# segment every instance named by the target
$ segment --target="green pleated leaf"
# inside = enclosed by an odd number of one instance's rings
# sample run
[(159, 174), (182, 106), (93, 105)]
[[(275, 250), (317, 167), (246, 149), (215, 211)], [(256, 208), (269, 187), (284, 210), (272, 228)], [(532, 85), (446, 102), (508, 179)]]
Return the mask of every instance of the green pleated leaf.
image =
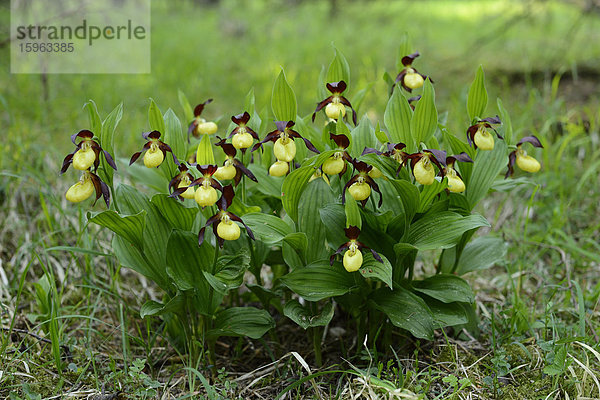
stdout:
[(493, 150), (487, 151), (478, 150), (472, 170), (471, 176), (466, 187), (466, 196), (473, 209), (479, 202), (489, 191), (497, 177), (503, 170), (507, 168), (508, 159), (506, 142), (495, 137), (495, 146)]
[(186, 124), (190, 122), (194, 119), (193, 110), (192, 106), (191, 106), (187, 97), (183, 91), (179, 90), (178, 91), (178, 99), (181, 106), (183, 110), (185, 121)]
[(308, 240), (306, 234), (303, 232), (294, 232), (296, 233), (291, 233), (287, 235), (282, 240), (289, 245), (300, 255), (304, 255), (308, 246)]
[(353, 226), (357, 226), (360, 230), (362, 227), (362, 221), (360, 211), (357, 203), (352, 196), (347, 196), (346, 199), (345, 207), (346, 223), (346, 227)]
[(450, 326), (463, 325), (469, 323), (469, 316), (464, 303), (444, 303), (428, 296), (422, 294), (423, 299), (432, 312), (436, 323), (436, 328), (441, 328)]
[(501, 133), (505, 140), (507, 144), (511, 144), (512, 142), (513, 131), (512, 124), (510, 116), (508, 112), (504, 107), (502, 102), (500, 98), (497, 98), (497, 104), (499, 112), (500, 119), (502, 122), (502, 133)]
[(301, 305), (298, 301), (294, 299), (287, 302), (284, 307), (283, 312), (285, 316), (289, 318), (305, 330), (311, 327), (326, 326), (332, 320), (334, 313), (334, 309), (331, 302), (326, 303), (320, 311), (316, 314), (312, 313), (309, 307)]
[(379, 280), (385, 283), (388, 287), (392, 288), (392, 266), (387, 258), (383, 254), (379, 254), (383, 261), (383, 263), (376, 260), (372, 254), (369, 250), (363, 250), (363, 263), (359, 271), (363, 277), (368, 278), (374, 278)]
[(151, 203), (155, 205), (163, 217), (175, 228), (188, 231), (191, 230), (198, 211), (198, 207), (185, 207), (182, 203), (175, 199), (169, 197), (165, 194), (156, 194), (151, 198)]
[(287, 235), (292, 233), (292, 230), (290, 226), (280, 218), (275, 216), (262, 213), (251, 213), (244, 215), (244, 222), (249, 226), (256, 237), (263, 242), (269, 244), (276, 244), (281, 242)]
[(469, 117), (472, 121), (475, 119), (483, 118), (488, 100), (487, 91), (485, 87), (485, 80), (482, 66), (480, 65), (477, 71), (476, 76), (470, 87), (467, 100), (467, 109)]
[(183, 310), (185, 306), (185, 295), (178, 294), (171, 299), (165, 304), (150, 300), (143, 304), (140, 310), (140, 317), (144, 318), (147, 316), (156, 316), (174, 312), (179, 312)]
[(459, 214), (448, 211), (444, 211), (425, 216), (411, 225), (408, 233), (406, 242), (411, 244), (420, 250), (428, 250), (449, 248), (454, 246), (465, 231), (484, 226), (490, 226), (484, 217), (477, 214), (469, 215), (464, 217)]
[(402, 63), (402, 58), (412, 53), (412, 47), (408, 33), (409, 32), (404, 32), (402, 36), (400, 37), (397, 57), (396, 60), (396, 69), (399, 73), (404, 67)]
[(253, 339), (258, 339), (271, 329), (275, 327), (275, 322), (267, 311), (258, 309), (253, 307), (231, 307), (218, 313), (214, 322), (214, 328), (206, 333), (210, 336), (247, 336)]
[(282, 186), (281, 193), (282, 204), (286, 212), (294, 221), (298, 221), (298, 205), (300, 201), (300, 198), (310, 178), (314, 172), (314, 168), (311, 166), (305, 166), (291, 172), (285, 179)]
[(95, 135), (100, 135), (102, 130), (102, 121), (98, 112), (96, 103), (91, 99), (86, 102), (84, 107), (87, 109), (90, 129)]
[(328, 258), (329, 254), (326, 243), (327, 230), (321, 220), (319, 210), (329, 204), (334, 202), (334, 196), (328, 184), (323, 179), (317, 179), (307, 184), (298, 207), (298, 230), (305, 233), (308, 240), (308, 245), (306, 253), (306, 262), (311, 262), (323, 259)]
[(168, 274), (180, 290), (189, 290), (194, 288), (199, 290), (207, 288), (206, 281), (202, 272), (211, 270), (214, 259), (214, 248), (205, 240), (200, 247), (198, 244), (197, 234), (176, 229), (170, 233), (167, 249), (167, 270)]
[(351, 136), (353, 145), (350, 153), (352, 157), (359, 157), (363, 151), (366, 147), (375, 148), (377, 145), (377, 139), (374, 133), (374, 130), (368, 117), (365, 114), (357, 126), (351, 131)]
[(107, 210), (96, 214), (89, 212), (87, 216), (89, 221), (109, 229), (116, 234), (122, 237), (139, 248), (139, 249), (143, 249), (143, 233), (146, 222), (146, 211), (142, 210), (136, 214), (132, 215), (121, 215), (111, 210)]
[(398, 194), (402, 200), (402, 202), (406, 216), (407, 223), (409, 224), (416, 213), (420, 204), (420, 193), (416, 186), (405, 180), (393, 180), (392, 183), (396, 189)]
[[(413, 112), (406, 98), (402, 94), (400, 90), (395, 90), (388, 102), (385, 110), (384, 117), (385, 126), (387, 127), (390, 141), (394, 143), (405, 143), (408, 147), (407, 151), (411, 152), (416, 150), (416, 145), (413, 137), (411, 134), (411, 121), (413, 117)], [(423, 100), (421, 99), (419, 103)]]
[(121, 265), (137, 272), (143, 275), (157, 284), (161, 288), (166, 291), (173, 289), (163, 264), (151, 262), (145, 254), (129, 242), (121, 237), (122, 236), (114, 235), (112, 242), (112, 249), (116, 257)]
[(198, 145), (196, 153), (196, 160), (197, 164), (202, 165), (215, 164), (215, 159), (212, 145), (210, 139), (210, 135), (203, 135)]
[(296, 269), (281, 278), (281, 282), (292, 291), (309, 301), (318, 301), (327, 298), (344, 295), (355, 287), (355, 281), (352, 273), (348, 273), (342, 266), (340, 262), (330, 266), (328, 260), (323, 260), (312, 263), (305, 267)]
[(247, 188), (251, 188), (256, 190), (268, 196), (279, 198), (281, 197), (282, 186), (284, 179), (283, 177), (275, 177), (269, 176), (266, 168), (258, 164), (253, 163), (248, 166), (250, 171), (254, 174), (258, 181), (258, 184), (248, 180), (247, 183)]
[(164, 136), (165, 130), (165, 126), (162, 113), (157, 105), (151, 97), (150, 102), (148, 113), (149, 122), (151, 130), (159, 130)]
[(272, 94), (271, 104), (273, 113), (276, 120), (285, 121), (296, 120), (297, 108), (296, 98), (293, 90), (287, 82), (284, 71), (282, 69), (274, 84)]
[[(180, 121), (172, 109), (169, 108), (166, 112), (164, 116), (165, 131), (163, 141), (170, 146), (178, 160), (185, 161), (187, 153), (187, 140)], [(171, 168), (176, 168), (171, 156), (167, 152), (167, 159), (173, 167)]]
[(435, 323), (432, 312), (420, 297), (402, 287), (397, 287), (392, 291), (389, 289), (381, 289), (377, 291), (372, 295), (372, 299), (375, 304), (376, 308), (384, 312), (390, 319), (393, 325), (409, 331), (415, 337), (429, 340), (433, 340)]
[(421, 213), (425, 212), (430, 206), (433, 201), (439, 193), (446, 189), (448, 185), (447, 182), (447, 178), (440, 181), (436, 180), (430, 185), (424, 185), (421, 191), (420, 196), (420, 201), (419, 205), (418, 212)]
[(247, 215), (245, 214), (260, 212), (260, 206), (250, 206), (242, 202), (240, 197), (235, 197), (231, 205), (228, 210), (241, 217)]
[[(116, 160), (116, 155), (114, 149), (114, 136), (117, 126), (122, 118), (123, 108), (123, 103), (121, 103), (103, 120), (102, 125), (101, 132), (97, 132), (100, 134), (100, 146), (106, 151)], [(104, 155), (100, 155), (101, 162), (98, 171), (99, 178), (110, 186), (112, 186), (113, 181), (114, 169), (108, 164)]]
[(345, 81), (349, 88), (350, 84), (349, 80), (350, 78), (350, 70), (349, 65), (345, 57), (338, 49), (334, 47), (335, 54), (334, 58), (329, 66), (326, 77), (326, 83), (331, 83), (341, 81), (341, 80)]
[(469, 272), (485, 269), (491, 266), (495, 263), (503, 259), (507, 251), (507, 245), (501, 238), (485, 237), (478, 237), (468, 244), (465, 247), (458, 262), (456, 271), (460, 276)]
[(414, 140), (417, 145), (422, 142), (427, 142), (434, 134), (437, 128), (437, 110), (435, 104), (435, 94), (433, 86), (430, 80), (426, 79), (423, 88), (422, 98), (418, 101), (414, 112), (410, 122), (410, 130)]
[(452, 274), (438, 274), (421, 281), (413, 281), (413, 286), (416, 291), (426, 294), (435, 299), (445, 303), (459, 302), (472, 303), (474, 302), (474, 295), (470, 286), (464, 279)]

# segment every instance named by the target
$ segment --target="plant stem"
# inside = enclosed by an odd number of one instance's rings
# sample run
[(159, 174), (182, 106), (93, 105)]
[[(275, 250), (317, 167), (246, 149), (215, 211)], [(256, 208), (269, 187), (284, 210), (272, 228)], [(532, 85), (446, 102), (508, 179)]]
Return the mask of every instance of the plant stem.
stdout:
[[(243, 173), (241, 178), (242, 180), (242, 201), (244, 204), (245, 206), (246, 202), (246, 177)], [(245, 158), (245, 152), (242, 152), (241, 161), (244, 166), (246, 166), (244, 158)]]
[[(312, 333), (313, 346), (315, 354), (315, 363), (319, 368), (322, 364), (322, 360), (321, 337), (320, 327), (311, 327)], [(311, 310), (313, 315), (317, 314), (318, 310), (317, 303), (311, 301)]]

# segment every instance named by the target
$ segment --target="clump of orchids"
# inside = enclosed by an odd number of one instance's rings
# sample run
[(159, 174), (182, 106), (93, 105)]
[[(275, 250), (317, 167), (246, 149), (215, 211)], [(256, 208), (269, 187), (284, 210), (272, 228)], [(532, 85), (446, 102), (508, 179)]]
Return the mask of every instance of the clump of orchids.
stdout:
[(525, 143), (531, 143), (534, 147), (543, 148), (542, 144), (536, 136), (531, 135), (523, 138), (516, 144), (516, 149), (509, 154), (508, 169), (505, 178), (513, 175), (515, 162), (520, 169), (526, 172), (534, 173), (540, 171), (541, 165), (538, 160), (528, 154), (521, 146)]
[(101, 147), (99, 143), (94, 139), (94, 134), (89, 130), (82, 130), (71, 136), (71, 141), (76, 146), (75, 150), (64, 158), (60, 174), (65, 173), (71, 165), (77, 170), (83, 171), (79, 181), (68, 189), (65, 196), (68, 201), (76, 203), (86, 200), (95, 192), (96, 196), (94, 203), (102, 196), (108, 208), (110, 204), (110, 192), (107, 185), (96, 174), (100, 161), (100, 152), (104, 155), (106, 161), (115, 171), (117, 168), (111, 155)]
[(270, 141), (274, 142), (273, 151), (277, 160), (269, 169), (269, 175), (278, 177), (286, 175), (289, 171), (289, 163), (292, 162), (296, 154), (296, 146), (294, 139), (302, 139), (308, 149), (318, 154), (319, 152), (309, 140), (303, 137), (296, 131), (291, 128), (295, 125), (295, 121), (275, 121), (276, 129), (267, 134), (264, 139), (254, 145), (252, 151), (262, 148), (262, 145)]
[(345, 235), (349, 240), (349, 241), (341, 245), (330, 258), (330, 265), (333, 265), (336, 256), (344, 251), (343, 262), (344, 268), (349, 272), (355, 272), (363, 265), (363, 256), (361, 250), (369, 250), (377, 261), (382, 262), (383, 261), (377, 252), (358, 241), (358, 238), (360, 234), (360, 229), (356, 226), (349, 226), (348, 228), (344, 228)]

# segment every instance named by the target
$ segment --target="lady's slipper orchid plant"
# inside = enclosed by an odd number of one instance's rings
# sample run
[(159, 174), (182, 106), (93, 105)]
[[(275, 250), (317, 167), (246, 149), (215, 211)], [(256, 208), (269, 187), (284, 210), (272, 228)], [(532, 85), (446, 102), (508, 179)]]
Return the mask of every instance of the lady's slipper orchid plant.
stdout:
[(221, 139), (216, 145), (221, 147), (226, 155), (227, 158), (224, 162), (223, 166), (219, 167), (214, 174), (214, 177), (219, 180), (234, 180), (236, 186), (238, 185), (243, 175), (245, 175), (254, 182), (258, 182), (257, 179), (249, 169), (245, 167), (243, 163), (235, 158), (237, 151), (235, 146), (229, 143), (225, 143), (225, 139)]
[(402, 87), (410, 93), (414, 89), (422, 87), (427, 76), (422, 74), (412, 67), (412, 64), (417, 57), (419, 57), (420, 53), (416, 52), (409, 55), (403, 57), (401, 61), (404, 67), (397, 76), (395, 80), (395, 84), (400, 83)]
[(142, 150), (133, 154), (128, 165), (131, 165), (144, 153), (143, 161), (145, 166), (149, 168), (159, 167), (165, 159), (166, 152), (170, 152), (176, 165), (180, 164), (169, 145), (168, 145), (160, 140), (161, 133), (155, 129), (154, 131), (142, 133), (142, 137), (148, 141), (143, 147)]
[(347, 85), (343, 80), (338, 82), (328, 83), (326, 85), (327, 89), (333, 94), (318, 103), (316, 108), (312, 116), (312, 120), (314, 123), (316, 113), (325, 108), (325, 112), (328, 118), (335, 120), (337, 120), (341, 112), (342, 118), (346, 116), (346, 105), (353, 111), (352, 120), (355, 126), (357, 123), (357, 113), (353, 108), (349, 100), (341, 94), (347, 89)]
[(427, 149), (420, 152), (407, 155), (407, 157), (410, 161), (411, 168), (416, 181), (423, 185), (430, 185), (434, 183), (435, 175), (434, 164), (443, 176), (443, 164), (445, 164), (446, 156), (446, 152), (432, 149)]
[(209, 99), (203, 103), (197, 105), (194, 109), (194, 119), (190, 124), (188, 128), (188, 143), (189, 141), (189, 135), (192, 134), (196, 137), (198, 137), (203, 134), (208, 134), (208, 135), (216, 133), (218, 128), (216, 124), (211, 121), (207, 121), (203, 118), (200, 117), (206, 105), (210, 104), (214, 99)]
[(213, 176), (216, 172), (218, 167), (215, 165), (196, 165), (197, 170), (200, 172), (201, 176), (190, 183), (188, 187), (182, 186), (173, 191), (170, 197), (177, 197), (181, 195), (191, 188), (199, 186), (195, 191), (194, 198), (200, 207), (205, 207), (214, 205), (217, 201), (218, 197), (216, 190), (222, 191), (223, 187)]
[(352, 160), (353, 167), (358, 173), (351, 178), (346, 184), (343, 189), (342, 196), (342, 204), (345, 204), (345, 194), (347, 190), (355, 200), (361, 202), (362, 207), (366, 204), (367, 200), (371, 194), (371, 189), (372, 189), (379, 194), (379, 201), (378, 206), (382, 206), (382, 195), (378, 186), (373, 179), (369, 175), (373, 167), (361, 161)]
[(347, 169), (346, 161), (351, 163), (352, 159), (346, 150), (350, 144), (349, 138), (343, 134), (335, 135), (337, 134), (330, 133), (330, 139), (338, 146), (337, 151), (322, 164), (321, 168), (323, 172), (328, 175), (337, 175), (335, 174), (343, 175)]
[(177, 196), (180, 200), (187, 199), (195, 199), (195, 187), (189, 185), (196, 179), (189, 171), (188, 167), (182, 162), (178, 167), (180, 173), (173, 178), (171, 180), (169, 184), (169, 191), (172, 192), (177, 189), (186, 189)]
[(463, 162), (469, 162), (473, 163), (473, 161), (467, 153), (463, 152), (459, 154), (446, 157), (444, 163), (443, 162), (444, 167), (441, 172), (441, 175), (446, 177), (448, 181), (448, 191), (456, 193), (461, 193), (465, 191), (465, 185), (461, 175), (454, 169), (454, 165), (456, 161)]
[(361, 250), (369, 250), (376, 260), (383, 263), (383, 261), (377, 252), (361, 243), (357, 240), (360, 234), (360, 229), (356, 226), (351, 226), (344, 229), (345, 234), (349, 241), (341, 245), (330, 258), (330, 265), (333, 265), (336, 255), (345, 251), (343, 258), (343, 267), (349, 272), (355, 272), (362, 266), (363, 260), (363, 256)]
[(99, 179), (100, 178), (89, 170), (84, 171), (79, 181), (68, 189), (65, 196), (68, 201), (75, 203), (83, 201), (90, 197), (95, 190), (96, 196), (94, 203), (102, 196), (108, 209), (110, 206), (110, 191), (107, 185)]
[[(82, 130), (71, 136), (71, 141), (77, 146), (74, 152), (67, 155), (64, 159), (60, 173), (65, 173), (71, 163), (76, 170), (87, 171), (93, 166), (94, 171), (96, 171), (100, 163), (99, 155), (102, 151), (107, 162), (113, 169), (117, 169), (116, 165), (111, 155), (101, 147), (99, 143), (94, 138), (94, 134), (89, 130)], [(78, 143), (76, 142), (78, 138), (83, 139)]]
[(495, 117), (490, 117), (480, 120), (476, 123), (468, 128), (467, 133), (467, 139), (470, 146), (472, 143), (475, 149), (479, 148), (482, 150), (493, 150), (495, 142), (493, 136), (488, 129), (492, 129), (494, 131), (498, 138), (503, 140), (503, 138), (492, 125), (501, 124), (501, 121), (498, 116)]
[(231, 117), (231, 120), (238, 126), (233, 129), (228, 138), (232, 138), (231, 142), (235, 149), (240, 149), (244, 153), (246, 149), (251, 147), (254, 142), (254, 138), (258, 141), (260, 140), (256, 132), (246, 125), (250, 119), (250, 115), (247, 111), (243, 113)]
[(232, 185), (228, 185), (223, 188), (221, 197), (217, 205), (219, 211), (214, 215), (208, 219), (204, 227), (199, 231), (198, 240), (199, 245), (203, 244), (206, 227), (211, 226), (221, 248), (222, 248), (225, 240), (231, 241), (236, 240), (240, 237), (240, 228), (235, 222), (241, 223), (244, 227), (249, 237), (254, 240), (255, 238), (251, 230), (239, 216), (227, 211), (233, 200), (235, 194)]
[(514, 172), (514, 166), (515, 162), (520, 169), (526, 172), (534, 173), (540, 171), (541, 165), (538, 160), (531, 156), (527, 155), (526, 151), (522, 149), (522, 145), (527, 142), (538, 148), (544, 148), (537, 137), (532, 135), (533, 136), (526, 136), (519, 141), (516, 146), (516, 150), (512, 151), (509, 155), (508, 170), (504, 178), (511, 176)]
[(318, 154), (320, 153), (309, 140), (303, 137), (296, 131), (291, 128), (296, 124), (292, 121), (274, 121), (277, 129), (267, 134), (264, 139), (253, 146), (252, 151), (262, 148), (263, 143), (270, 141), (275, 143), (273, 148), (274, 154), (278, 161), (271, 166), (269, 170), (270, 175), (275, 176), (284, 176), (289, 170), (289, 162), (293, 161), (296, 154), (296, 146), (294, 140), (296, 138), (302, 139), (308, 149)]

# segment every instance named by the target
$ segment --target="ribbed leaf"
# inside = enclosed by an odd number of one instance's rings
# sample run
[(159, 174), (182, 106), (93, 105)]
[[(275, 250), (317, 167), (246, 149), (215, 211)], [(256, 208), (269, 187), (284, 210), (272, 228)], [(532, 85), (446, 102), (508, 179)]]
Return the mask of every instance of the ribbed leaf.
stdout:
[(256, 237), (263, 242), (269, 244), (275, 244), (280, 242), (289, 234), (293, 232), (290, 226), (280, 218), (275, 216), (262, 213), (249, 213), (244, 216), (244, 221), (251, 229)]
[(424, 82), (422, 98), (418, 101), (410, 123), (410, 130), (416, 145), (422, 142), (427, 142), (434, 134), (437, 128), (437, 110), (435, 104), (435, 93), (431, 81), (428, 79)]
[(432, 312), (436, 323), (436, 328), (441, 328), (451, 326), (462, 325), (468, 323), (469, 319), (469, 314), (468, 314), (464, 303), (444, 303), (426, 295), (420, 295)]
[(98, 112), (96, 103), (91, 99), (86, 102), (85, 107), (88, 112), (88, 117), (90, 126), (90, 130), (96, 135), (100, 135), (102, 128), (102, 121)]
[(263, 336), (266, 332), (275, 327), (275, 322), (267, 311), (258, 309), (253, 307), (233, 307), (224, 310), (218, 313), (214, 322), (214, 328), (206, 333), (210, 336), (247, 336), (253, 339), (258, 339)]
[(391, 142), (396, 143), (400, 142), (405, 143), (408, 147), (408, 151), (412, 152), (416, 150), (416, 145), (412, 135), (411, 134), (411, 121), (413, 117), (413, 112), (406, 98), (402, 94), (400, 90), (395, 90), (393, 94), (388, 101), (384, 115), (384, 120)]
[(276, 120), (283, 121), (296, 120), (297, 110), (296, 98), (293, 90), (287, 82), (283, 68), (275, 82), (272, 93), (272, 98), (271, 102), (272, 110)]
[(169, 197), (165, 194), (156, 194), (151, 198), (151, 203), (155, 205), (163, 217), (175, 228), (189, 231), (191, 230), (198, 211), (198, 207), (186, 207), (181, 203), (175, 199)]
[(146, 211), (142, 210), (133, 215), (121, 215), (111, 210), (107, 210), (96, 214), (88, 213), (88, 221), (110, 229), (110, 230), (138, 247), (138, 249), (143, 249), (143, 233), (146, 221)]
[(470, 87), (467, 102), (467, 109), (469, 117), (472, 121), (478, 118), (483, 118), (488, 100), (487, 91), (485, 87), (485, 82), (483, 69), (481, 65), (480, 65), (477, 71), (476, 76)]
[(502, 140), (495, 138), (495, 146), (493, 150), (489, 151), (484, 151), (478, 150), (473, 167), (470, 179), (466, 188), (466, 196), (473, 209), (487, 193), (502, 170), (506, 168), (508, 162), (507, 149), (506, 143)]
[(150, 300), (143, 304), (140, 310), (140, 317), (144, 318), (147, 316), (155, 316), (162, 315), (167, 313), (176, 312), (182, 311), (185, 306), (185, 296), (181, 294), (178, 294), (171, 299), (165, 304)]
[(349, 80), (350, 78), (350, 72), (349, 65), (346, 59), (342, 53), (338, 49), (334, 47), (335, 54), (334, 58), (329, 66), (326, 77), (327, 83), (331, 83), (341, 81), (341, 80), (345, 81), (349, 88), (350, 84)]
[(198, 145), (196, 153), (196, 162), (200, 165), (215, 164), (215, 159), (213, 151), (213, 147), (210, 140), (210, 135), (203, 135)]
[[(163, 141), (169, 145), (177, 158), (181, 161), (185, 161), (187, 153), (187, 141), (182, 128), (180, 121), (172, 109), (169, 108), (166, 112), (164, 116), (165, 131)], [(171, 157), (167, 153), (167, 160), (175, 167)]]
[(360, 269), (361, 275), (366, 278), (375, 278), (385, 283), (388, 287), (392, 288), (392, 266), (387, 258), (383, 254), (379, 254), (383, 261), (383, 263), (376, 260), (369, 250), (363, 250), (363, 263)]
[[(100, 134), (100, 144), (105, 151), (107, 151), (116, 161), (116, 155), (114, 149), (114, 135), (117, 127), (122, 117), (123, 107), (123, 103), (121, 103), (103, 120), (101, 131), (97, 133)], [(110, 186), (112, 186), (113, 180), (114, 169), (108, 164), (104, 155), (100, 155), (100, 167), (98, 170), (98, 174), (101, 180), (102, 180)]]
[(285, 178), (279, 177), (275, 177), (269, 176), (267, 170), (262, 166), (258, 164), (253, 163), (248, 166), (250, 171), (254, 174), (258, 181), (258, 184), (251, 181), (247, 180), (247, 188), (252, 188), (268, 196), (279, 198), (281, 197), (281, 192), (282, 184)]
[(406, 241), (420, 250), (426, 250), (441, 249), (453, 247), (465, 231), (484, 226), (490, 226), (483, 216), (477, 214), (469, 215), (464, 217), (456, 213), (448, 211), (445, 211), (425, 216), (411, 225)]
[(323, 179), (319, 179), (309, 182), (301, 198), (298, 208), (298, 230), (305, 233), (308, 240), (308, 245), (306, 253), (306, 262), (311, 262), (327, 258), (329, 253), (326, 244), (326, 228), (321, 220), (319, 210), (328, 204), (334, 202), (334, 196), (328, 184)]
[(305, 166), (291, 172), (284, 180), (281, 191), (282, 204), (286, 212), (294, 221), (298, 221), (298, 206), (300, 199), (309, 179), (314, 172), (314, 168), (311, 166)]
[(214, 260), (214, 248), (205, 240), (200, 247), (198, 245), (197, 234), (176, 229), (171, 232), (168, 243), (167, 250), (167, 270), (168, 274), (180, 290), (185, 290), (196, 289), (207, 292), (208, 286), (202, 271), (210, 271)]
[(327, 260), (312, 263), (305, 267), (296, 269), (281, 278), (282, 283), (292, 291), (309, 301), (318, 301), (326, 298), (344, 295), (350, 291), (355, 285), (353, 274), (347, 272), (340, 263), (335, 263), (332, 267)]
[(189, 102), (187, 97), (183, 91), (179, 90), (178, 91), (178, 99), (181, 106), (183, 110), (185, 121), (186, 124), (190, 122), (194, 119), (193, 110)]
[(173, 285), (169, 282), (169, 278), (165, 270), (164, 265), (151, 262), (145, 254), (119, 235), (114, 235), (112, 243), (112, 249), (116, 257), (121, 265), (137, 272), (143, 275), (157, 284), (161, 288), (166, 291), (170, 291)]
[(456, 271), (460, 276), (469, 272), (485, 269), (504, 258), (507, 250), (507, 245), (501, 238), (485, 237), (478, 237), (468, 244), (466, 246), (461, 254)]
[(502, 122), (502, 130), (503, 128), (502, 134), (507, 144), (512, 144), (512, 139), (513, 133), (512, 124), (510, 116), (508, 112), (504, 107), (502, 102), (500, 98), (497, 98), (497, 104), (500, 115), (500, 119)]
[(285, 316), (289, 318), (305, 330), (311, 327), (326, 326), (331, 320), (333, 318), (334, 312), (333, 306), (331, 302), (326, 303), (321, 310), (317, 314), (313, 314), (308, 306), (303, 306), (295, 299), (287, 302), (284, 307), (283, 312)]
[(360, 230), (362, 227), (362, 221), (360, 211), (357, 203), (352, 196), (347, 196), (346, 199), (345, 207), (346, 223), (346, 227), (353, 226), (357, 226)]
[(356, 158), (360, 156), (363, 150), (367, 147), (373, 148), (377, 146), (377, 139), (374, 133), (374, 130), (368, 117), (365, 114), (357, 126), (351, 131), (352, 142), (353, 144), (352, 148), (350, 151), (351, 156)]
[(388, 289), (380, 289), (373, 294), (372, 298), (377, 308), (384, 312), (390, 319), (393, 325), (407, 330), (415, 337), (429, 340), (433, 340), (434, 328), (435, 325), (433, 315), (431, 311), (420, 297), (402, 287), (398, 287), (392, 291)]
[(151, 97), (150, 100), (150, 104), (149, 108), (148, 113), (149, 122), (151, 130), (159, 130), (164, 136), (165, 130), (165, 126), (162, 113), (157, 105)]
[(469, 284), (461, 278), (452, 274), (438, 274), (421, 281), (413, 281), (413, 286), (416, 291), (426, 294), (431, 297), (442, 302), (447, 303), (458, 302), (473, 303), (474, 299), (474, 295)]
[(447, 188), (447, 179), (440, 181), (436, 180), (430, 185), (425, 185), (422, 189), (420, 195), (420, 200), (419, 205), (418, 212), (421, 213), (425, 212), (429, 207), (436, 196), (441, 192)]

